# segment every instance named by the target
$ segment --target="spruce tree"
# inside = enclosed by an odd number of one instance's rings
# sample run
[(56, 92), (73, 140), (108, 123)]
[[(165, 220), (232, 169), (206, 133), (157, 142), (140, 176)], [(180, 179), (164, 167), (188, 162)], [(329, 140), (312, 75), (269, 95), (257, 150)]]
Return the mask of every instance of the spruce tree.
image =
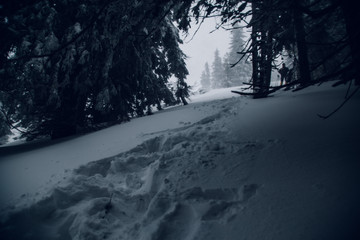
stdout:
[(216, 49), (214, 55), (214, 60), (212, 65), (211, 82), (211, 87), (214, 89), (220, 88), (224, 86), (225, 77), (224, 74), (224, 68), (220, 54), (218, 49)]
[(315, 83), (338, 79), (342, 79), (335, 85), (355, 80), (356, 85), (360, 85), (359, 62), (359, 44), (360, 36), (356, 26), (359, 18), (354, 5), (346, 1), (321, 0), (317, 1), (295, 0), (249, 0), (233, 1), (229, 0), (221, 1), (196, 1), (191, 10), (197, 20), (207, 17), (221, 16), (218, 27), (231, 28), (240, 22), (245, 23), (247, 27), (252, 29), (251, 40), (246, 52), (251, 54), (253, 96), (258, 97), (265, 97), (277, 88), (270, 88), (271, 74), (274, 69), (274, 60), (286, 50), (293, 56), (293, 65), (292, 74), (296, 79), (291, 84), (299, 84), (304, 87)]
[(223, 87), (230, 87), (236, 85), (234, 84), (233, 83), (233, 74), (234, 70), (230, 61), (230, 54), (228, 53), (226, 53), (223, 59), (223, 64), (224, 76)]
[(208, 62), (206, 62), (204, 66), (204, 69), (201, 76), (201, 83), (202, 89), (206, 91), (210, 89), (211, 89), (211, 76)]
[[(60, 1), (16, 1), (12, 4), (2, 4), (0, 15), (2, 19), (0, 31), (7, 38), (1, 48), (0, 71), (1, 82), (0, 93), (4, 103), (4, 112), (14, 121), (21, 121), (22, 126), (27, 129), (30, 138), (39, 135), (50, 135), (54, 138), (66, 136), (90, 129), (101, 123), (114, 123), (127, 120), (132, 116), (142, 115), (150, 110), (153, 105), (160, 107), (162, 102), (169, 104), (176, 102), (166, 84), (171, 75), (175, 75), (182, 87), (188, 73), (185, 64), (185, 56), (179, 48), (181, 42), (177, 28), (172, 24), (176, 20), (184, 30), (189, 26), (184, 14), (189, 7), (189, 1), (122, 1), (118, 0), (108, 1), (92, 0), (88, 1), (62, 0)], [(188, 93), (188, 87), (184, 86), (181, 96), (186, 97)]]
[(246, 38), (242, 28), (237, 23), (231, 31), (230, 47), (229, 52), (228, 58), (226, 61), (229, 66), (229, 74), (229, 78), (228, 76), (230, 86), (239, 86), (244, 82), (248, 82), (251, 78), (251, 67), (250, 63), (246, 61), (247, 57), (244, 52), (245, 50)]
[[(356, 21), (359, 17), (351, 4), (331, 0), (307, 1), (283, 0), (199, 1), (187, 0), (183, 1), (171, 0), (167, 1), (151, 0), (147, 1), (113, 0), (106, 1), (96, 0), (48, 0), (15, 0), (0, 2), (0, 97), (2, 104), (1, 110), (7, 119), (20, 123), (28, 132), (30, 137), (38, 135), (50, 135), (54, 138), (60, 137), (91, 129), (96, 125), (120, 122), (150, 112), (152, 105), (160, 108), (163, 102), (169, 104), (176, 101), (167, 87), (168, 79), (173, 75), (178, 79), (176, 97), (185, 104), (189, 89), (185, 81), (186, 75), (185, 56), (178, 47), (181, 42), (177, 28), (188, 31), (192, 13), (197, 20), (203, 17), (209, 17), (213, 14), (221, 16), (221, 24), (230, 24), (233, 28), (239, 22), (251, 16), (251, 20), (246, 26), (252, 28), (251, 41), (246, 53), (251, 53), (253, 89), (255, 97), (266, 97), (270, 92), (271, 73), (274, 59), (285, 50), (294, 55), (294, 71), (298, 71), (299, 80), (294, 82), (306, 86), (310, 84), (341, 78), (340, 84), (355, 80), (359, 85), (359, 37)], [(217, 88), (229, 85), (230, 73), (228, 68), (224, 74), (224, 66), (217, 50), (212, 68), (212, 87)], [(225, 65), (236, 59), (229, 56), (224, 59)]]

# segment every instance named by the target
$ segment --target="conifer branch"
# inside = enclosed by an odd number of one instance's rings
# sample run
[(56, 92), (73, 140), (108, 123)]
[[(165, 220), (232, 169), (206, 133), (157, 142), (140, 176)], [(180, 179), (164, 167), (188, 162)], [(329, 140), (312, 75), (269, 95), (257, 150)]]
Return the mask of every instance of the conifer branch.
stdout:
[(108, 0), (102, 7), (93, 17), (89, 24), (83, 29), (73, 38), (61, 46), (57, 49), (49, 53), (42, 54), (36, 55), (27, 55), (15, 58), (11, 58), (7, 59), (8, 62), (12, 62), (21, 60), (26, 59), (31, 59), (42, 58), (51, 57), (67, 48), (69, 46), (74, 43), (89, 30), (91, 29), (91, 27), (95, 24), (99, 17), (103, 12), (106, 8), (108, 6), (109, 6), (112, 1), (113, 0)]
[(17, 127), (15, 126), (14, 125), (11, 120), (7, 113), (6, 113), (4, 109), (0, 109), (1, 112), (5, 118), (5, 123), (12, 129), (14, 129), (18, 131), (23, 134), (27, 134), (27, 132), (23, 131)]

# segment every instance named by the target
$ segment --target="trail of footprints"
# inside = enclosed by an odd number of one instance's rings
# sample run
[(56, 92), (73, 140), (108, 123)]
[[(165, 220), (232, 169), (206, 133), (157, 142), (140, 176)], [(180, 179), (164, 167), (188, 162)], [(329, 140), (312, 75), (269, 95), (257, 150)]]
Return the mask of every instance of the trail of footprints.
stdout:
[[(262, 148), (262, 144), (255, 142), (243, 142), (223, 143), (218, 140), (219, 134), (226, 134), (209, 127), (219, 116), (215, 115), (188, 128), (186, 132), (170, 133), (167, 137), (162, 136), (151, 139), (126, 154), (119, 156), (116, 164), (112, 164), (115, 175), (123, 174), (128, 196), (129, 198), (140, 202), (134, 206), (139, 213), (140, 219), (134, 219), (135, 223), (128, 225), (127, 236), (131, 239), (172, 240), (193, 239), (201, 225), (210, 222), (226, 223), (233, 220), (250, 199), (255, 196), (259, 188), (258, 184), (245, 184), (236, 188), (220, 188), (206, 189), (196, 186), (196, 181), (188, 180), (190, 188), (179, 188), (183, 179), (195, 178), (199, 171), (212, 171), (217, 167), (217, 163), (227, 154), (244, 154), (253, 153)], [(154, 169), (152, 175), (149, 179), (151, 187), (149, 192), (138, 194), (138, 190), (149, 183), (144, 182), (141, 175), (150, 169)], [(198, 131), (200, 127), (209, 131)], [(210, 153), (202, 156), (201, 152)], [(146, 237), (142, 234), (151, 232)]]
[[(256, 195), (259, 188), (259, 184), (245, 184), (235, 188), (220, 188), (206, 189), (196, 186), (196, 181), (188, 180), (190, 188), (179, 188), (179, 184), (185, 179), (195, 178), (199, 171), (213, 171), (217, 166), (217, 162), (227, 154), (244, 154), (253, 153), (262, 148), (262, 144), (255, 142), (245, 142), (223, 143), (218, 141), (216, 136), (223, 133), (210, 129), (206, 134), (202, 131), (192, 131), (190, 127), (186, 134), (180, 132), (170, 136), (151, 139), (130, 152), (132, 165), (131, 172), (126, 162), (122, 163), (121, 169), (127, 168), (121, 173), (126, 174), (125, 178), (127, 187), (135, 191), (146, 185), (137, 174), (151, 167), (155, 169), (151, 179), (151, 191), (138, 198), (145, 199), (137, 209), (142, 213), (142, 218), (128, 228), (127, 232), (130, 239), (170, 240), (193, 239), (201, 225), (210, 222), (226, 223), (234, 219), (251, 198)], [(208, 127), (209, 122), (213, 121), (219, 116), (215, 116), (200, 124), (194, 125), (193, 128)], [(193, 153), (203, 151), (211, 154), (206, 156)], [(140, 233), (151, 232), (149, 236), (144, 236)]]
[[(233, 154), (237, 155), (253, 153), (261, 148), (261, 144), (249, 142), (242, 142), (224, 143), (218, 140), (219, 135), (227, 133), (215, 131), (214, 122), (222, 116), (218, 114), (207, 118), (196, 124), (186, 127), (185, 131), (174, 131), (166, 136), (156, 137), (147, 141), (130, 151), (114, 157), (90, 163), (76, 170), (73, 178), (66, 187), (55, 189), (52, 195), (29, 210), (35, 213), (39, 211), (50, 212), (48, 218), (57, 221), (64, 222), (58, 231), (58, 236), (71, 236), (78, 239), (96, 239), (97, 233), (91, 233), (92, 229), (102, 229), (104, 239), (130, 239), (173, 240), (194, 239), (197, 229), (208, 222), (215, 221), (225, 223), (232, 220), (253, 196), (255, 196), (259, 188), (258, 184), (247, 184), (234, 188), (223, 188), (205, 189), (197, 186), (196, 177), (199, 172), (213, 171), (217, 166), (218, 161), (222, 160), (226, 154)], [(78, 209), (76, 213), (68, 217), (67, 209)], [(201, 155), (202, 151), (208, 155)], [(19, 213), (19, 219), (23, 216)], [(112, 231), (117, 228), (117, 232)]]
[(225, 224), (235, 218), (239, 211), (245, 205), (247, 201), (255, 195), (259, 186), (256, 184), (248, 184), (250, 185), (245, 185), (238, 189), (234, 188), (224, 189), (203, 189), (199, 187), (193, 187), (182, 192), (179, 197), (180, 197), (171, 211), (164, 215), (157, 230), (152, 235), (150, 239), (153, 240), (175, 240), (192, 239), (201, 224), (211, 221), (221, 222)]
[[(196, 124), (187, 127), (186, 131), (173, 132), (149, 140), (130, 151), (122, 154), (101, 164), (102, 168), (95, 163), (78, 170), (78, 174), (90, 177), (97, 172), (103, 176), (105, 181), (109, 181), (113, 184), (114, 198), (113, 202), (114, 208), (110, 210), (108, 216), (103, 217), (108, 221), (119, 221), (119, 217), (109, 218), (113, 213), (121, 211), (121, 208), (126, 207), (125, 214), (121, 223), (112, 223), (108, 226), (119, 225), (123, 227), (121, 235), (125, 239), (177, 240), (194, 239), (197, 231), (204, 224), (212, 222), (225, 223), (233, 220), (250, 199), (255, 196), (259, 188), (258, 184), (245, 184), (236, 188), (221, 188), (205, 189), (198, 186), (196, 178), (199, 172), (214, 171), (218, 166), (218, 161), (222, 161), (229, 154), (249, 156), (263, 147), (258, 142), (232, 142), (224, 143), (219, 140), (219, 136), (226, 133), (217, 131), (213, 124), (220, 116), (214, 115)], [(201, 154), (203, 151), (206, 155)], [(119, 238), (118, 234), (115, 239)]]

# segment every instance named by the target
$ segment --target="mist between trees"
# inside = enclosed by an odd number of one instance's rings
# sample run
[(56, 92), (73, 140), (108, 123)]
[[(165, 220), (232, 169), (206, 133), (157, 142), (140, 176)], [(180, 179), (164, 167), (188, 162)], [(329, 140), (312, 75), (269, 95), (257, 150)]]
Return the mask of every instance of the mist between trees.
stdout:
[[(292, 70), (288, 83), (302, 88), (315, 83), (337, 79), (339, 84), (355, 81), (356, 85), (360, 85), (359, 62), (359, 15), (351, 1), (329, 0), (190, 0), (154, 0), (144, 1), (122, 0), (15, 0), (0, 2), (0, 111), (1, 134), (6, 134), (10, 128), (21, 128), (24, 136), (31, 140), (40, 136), (63, 137), (126, 121), (133, 117), (151, 114), (152, 108), (181, 103), (186, 104), (186, 99), (189, 95), (189, 87), (185, 81), (188, 74), (185, 63), (186, 57), (180, 49), (179, 31), (187, 31), (194, 22), (201, 22), (203, 18), (217, 17), (221, 20), (219, 26), (233, 31), (232, 49), (222, 60), (215, 54), (210, 87), (232, 86), (249, 77), (247, 61), (251, 63), (251, 75), (249, 83), (255, 98), (264, 97), (279, 89), (271, 86), (271, 72), (278, 67), (275, 60), (282, 56)], [(244, 43), (240, 36), (234, 36), (237, 23), (251, 29), (251, 38)], [(175, 86), (170, 86), (169, 80), (172, 75), (177, 79)], [(240, 63), (229, 68), (235, 62)]]
[(201, 75), (201, 90), (206, 91), (210, 89), (222, 88), (226, 87), (239, 86), (244, 82), (248, 82), (251, 78), (251, 63), (245, 58), (245, 54), (241, 53), (246, 44), (246, 38), (242, 28), (237, 24), (236, 24), (231, 31), (231, 36), (229, 50), (221, 59), (220, 53), (217, 49), (214, 53), (214, 59), (211, 65), (211, 71), (208, 63), (206, 61), (203, 71)]

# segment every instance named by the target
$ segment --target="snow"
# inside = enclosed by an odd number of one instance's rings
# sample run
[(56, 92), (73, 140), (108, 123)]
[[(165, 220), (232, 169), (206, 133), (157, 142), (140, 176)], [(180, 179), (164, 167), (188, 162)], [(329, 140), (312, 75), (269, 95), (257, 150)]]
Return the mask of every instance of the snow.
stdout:
[(170, 108), (150, 116), (134, 119), (127, 123), (90, 134), (50, 144), (44, 143), (0, 147), (1, 214), (0, 233), (3, 239), (220, 239), (353, 239), (359, 226), (360, 201), (359, 172), (360, 115), (358, 109), (360, 98), (359, 93), (337, 113), (327, 120), (320, 119), (316, 114), (328, 114), (343, 101), (347, 86), (332, 88), (329, 83), (318, 87), (311, 87), (298, 92), (280, 91), (265, 99), (253, 99), (232, 94), (229, 89), (213, 90), (203, 95), (193, 96), (190, 105)]
[(195, 96), (193, 100), (194, 104), (187, 106), (177, 107), (162, 111), (150, 116), (134, 119), (129, 122), (97, 132), (65, 141), (50, 143), (46, 142), (44, 143), (26, 144), (18, 146), (16, 144), (5, 147), (0, 147), (0, 183), (8, 183), (0, 187), (0, 206), (7, 205), (12, 202), (17, 198), (27, 198), (26, 203), (30, 197), (39, 200), (47, 190), (52, 188), (61, 180), (68, 177), (71, 170), (89, 162), (113, 156), (121, 152), (127, 151), (135, 147), (147, 139), (152, 138), (167, 131), (197, 122), (213, 114), (213, 108), (201, 102), (214, 98), (210, 96), (218, 96), (218, 99), (235, 96), (228, 90), (221, 89), (202, 96)]

